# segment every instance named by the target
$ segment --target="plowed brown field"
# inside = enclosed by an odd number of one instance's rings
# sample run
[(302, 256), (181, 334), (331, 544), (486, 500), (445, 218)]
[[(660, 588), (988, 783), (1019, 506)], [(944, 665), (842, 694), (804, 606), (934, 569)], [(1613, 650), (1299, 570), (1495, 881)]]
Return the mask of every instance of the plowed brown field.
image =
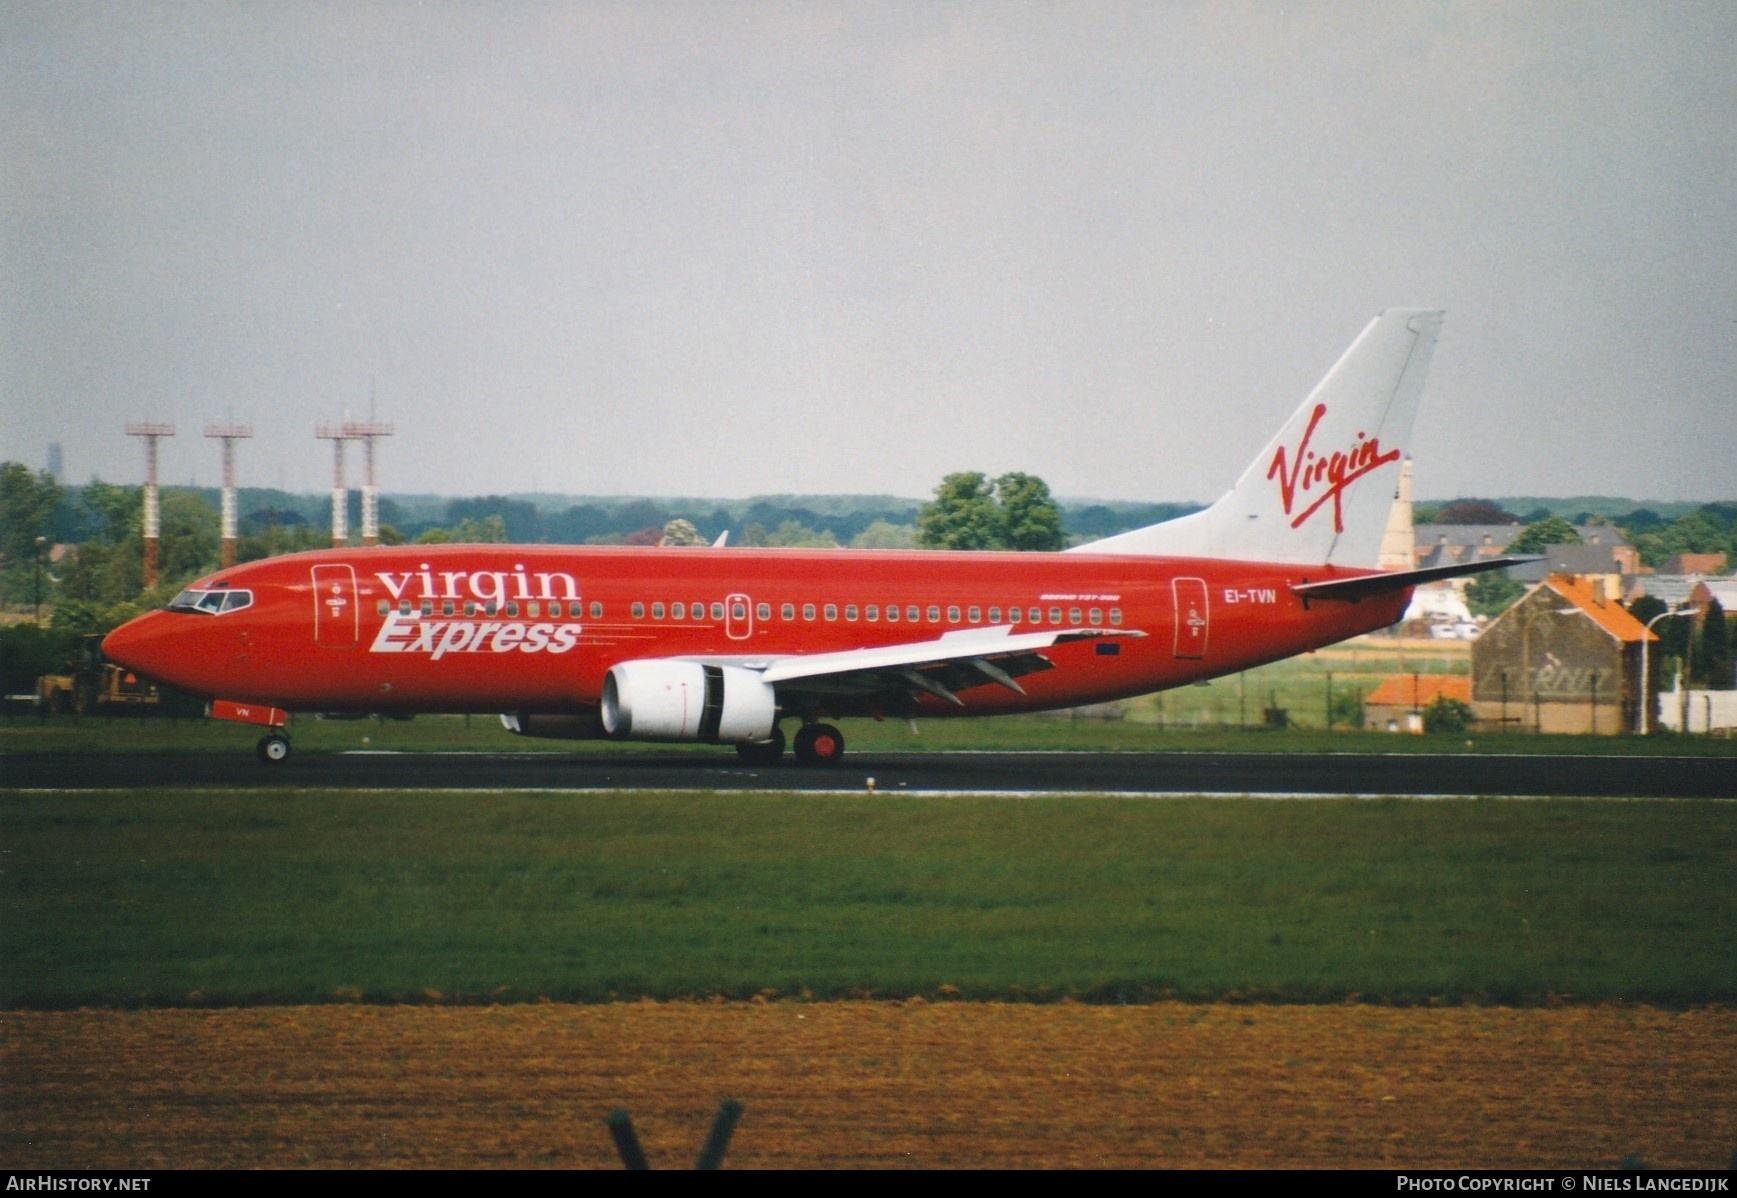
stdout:
[(727, 1166), (1337, 1166), (1610, 1168), (1632, 1152), (1656, 1166), (1724, 1168), (1737, 1144), (1737, 1011), (1613, 1007), (1396, 1009), (1366, 1006), (897, 1004), (843, 1003), (536, 1005), (490, 1008), (337, 1006), (211, 1010), (13, 1012), (0, 1015), (1, 1154), (10, 1168), (146, 1168), (213, 1166), (619, 1166), (603, 1118), (617, 1105), (630, 1111), (654, 1166), (690, 1166), (721, 1098), (745, 1103)]

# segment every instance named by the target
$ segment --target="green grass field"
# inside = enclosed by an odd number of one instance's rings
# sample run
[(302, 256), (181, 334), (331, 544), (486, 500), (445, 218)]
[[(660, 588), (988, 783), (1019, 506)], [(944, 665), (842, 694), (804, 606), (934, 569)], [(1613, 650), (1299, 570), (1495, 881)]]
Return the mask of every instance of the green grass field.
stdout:
[(1706, 802), (1026, 799), (672, 794), (453, 794), (138, 790), (95, 794), (0, 794), (1, 1007), (366, 1000), (477, 1001), (704, 995), (940, 995), (1029, 1000), (1241, 997), (1299, 1001), (1646, 1001), (1676, 1005), (1737, 1000), (1737, 955), (1730, 952), (1737, 906), (1737, 827), (1728, 804)]

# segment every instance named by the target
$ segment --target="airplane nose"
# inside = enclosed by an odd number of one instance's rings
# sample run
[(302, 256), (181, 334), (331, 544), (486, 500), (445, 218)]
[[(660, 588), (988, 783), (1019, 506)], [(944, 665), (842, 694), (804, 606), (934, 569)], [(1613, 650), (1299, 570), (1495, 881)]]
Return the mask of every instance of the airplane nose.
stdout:
[(106, 635), (102, 643), (102, 651), (106, 659), (131, 671), (160, 682), (172, 681), (175, 660), (180, 656), (173, 650), (171, 633), (175, 630), (176, 619), (161, 612), (152, 612), (134, 619)]

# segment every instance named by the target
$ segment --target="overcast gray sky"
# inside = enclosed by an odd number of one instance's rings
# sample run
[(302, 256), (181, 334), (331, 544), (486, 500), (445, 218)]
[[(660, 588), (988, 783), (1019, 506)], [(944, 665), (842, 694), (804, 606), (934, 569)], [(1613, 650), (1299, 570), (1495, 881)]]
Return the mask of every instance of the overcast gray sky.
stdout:
[(1029, 471), (1070, 497), (1209, 500), (1224, 489), (1373, 314), (1387, 306), (1444, 306), (1449, 315), (1412, 446), (1419, 495), (1606, 493), (1665, 499), (1737, 497), (1737, 4), (1727, 3), (893, 3), (0, 3), (0, 455), (43, 466), (48, 441), (62, 442), (71, 480), (139, 481), (142, 455), (123, 422), (152, 416), (181, 426), (164, 448), (165, 481), (216, 481), (219, 455), (200, 427), (228, 415), (256, 426), (240, 457), (244, 484), (326, 488), (331, 455), (312, 425), (376, 405), (399, 429), (380, 454), (384, 489), (462, 494), (522, 490), (733, 497), (791, 490), (926, 495), (949, 470)]

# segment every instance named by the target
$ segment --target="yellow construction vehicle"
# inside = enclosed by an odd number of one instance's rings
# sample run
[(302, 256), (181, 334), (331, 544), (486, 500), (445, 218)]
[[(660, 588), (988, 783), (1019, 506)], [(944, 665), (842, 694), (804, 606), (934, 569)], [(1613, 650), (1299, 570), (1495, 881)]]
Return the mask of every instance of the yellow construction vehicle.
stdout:
[(101, 653), (102, 634), (93, 634), (82, 637), (77, 660), (68, 663), (68, 672), (41, 676), (38, 680), (37, 701), (39, 708), (56, 713), (101, 714), (155, 714), (161, 701), (158, 688), (119, 666), (106, 661)]

